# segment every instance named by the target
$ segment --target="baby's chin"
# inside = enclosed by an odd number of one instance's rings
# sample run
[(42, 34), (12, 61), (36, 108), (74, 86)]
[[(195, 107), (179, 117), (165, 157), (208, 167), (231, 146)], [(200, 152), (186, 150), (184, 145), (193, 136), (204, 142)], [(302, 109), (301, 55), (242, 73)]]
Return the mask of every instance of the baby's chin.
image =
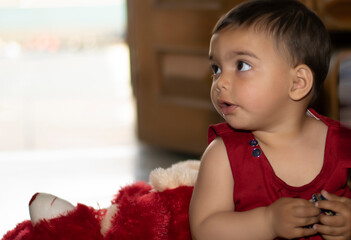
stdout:
[(228, 115), (227, 114), (224, 118), (227, 124), (232, 128), (236, 130), (243, 131), (254, 131), (255, 127), (250, 124), (249, 123), (249, 122), (244, 120), (240, 120), (236, 117)]

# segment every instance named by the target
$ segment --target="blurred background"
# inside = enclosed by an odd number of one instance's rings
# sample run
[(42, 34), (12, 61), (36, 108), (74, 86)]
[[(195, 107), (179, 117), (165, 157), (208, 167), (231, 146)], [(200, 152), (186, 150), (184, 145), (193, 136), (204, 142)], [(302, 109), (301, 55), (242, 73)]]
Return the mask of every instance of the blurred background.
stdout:
[(120, 187), (138, 180), (147, 180), (149, 172), (156, 167), (167, 167), (176, 161), (188, 159), (188, 155), (150, 147), (138, 141), (136, 134), (136, 110), (130, 75), (130, 64), (129, 47), (127, 41), (127, 2), (123, 0), (0, 0), (0, 213), (0, 237), (18, 223), (29, 218), (28, 201), (35, 192), (49, 192), (75, 203), (79, 202), (98, 208), (108, 207), (113, 195), (117, 193)]
[[(122, 171), (116, 170), (116, 175), (112, 172), (116, 162), (123, 161), (127, 151), (135, 142), (134, 125), (135, 119), (134, 102), (130, 85), (129, 49), (126, 43), (127, 20), (126, 1), (120, 0), (78, 1), (32, 1), (0, 1), (0, 193), (0, 235), (13, 228), (18, 222), (29, 218), (28, 201), (33, 193), (40, 191), (59, 195), (71, 201), (79, 198), (96, 207), (98, 202), (88, 192), (94, 192), (106, 206), (112, 194), (118, 190), (118, 186), (134, 180), (132, 169), (133, 163), (119, 164)], [(103, 190), (109, 188), (104, 196)]]
[[(9, 1), (0, 8), (0, 120), (0, 151), (18, 151), (38, 149), (61, 149), (65, 148), (111, 146), (116, 144), (118, 140), (114, 137), (119, 131), (123, 131), (123, 125), (130, 124), (134, 119), (134, 112), (130, 102), (131, 94), (129, 67), (129, 50), (125, 41), (126, 31), (126, 2), (122, 0), (114, 1), (105, 0), (88, 3), (69, 1)], [(125, 102), (123, 109), (116, 107), (116, 102)]]
[[(222, 121), (211, 105), (209, 94), (211, 81), (208, 63), (208, 45), (211, 35), (211, 29), (222, 14), (244, 0), (9, 0), (0, 0), (0, 217), (0, 237), (20, 222), (29, 218), (28, 203), (34, 192), (48, 192), (68, 200), (74, 204), (78, 202), (98, 208), (108, 207), (113, 196), (121, 187), (138, 180), (148, 180), (149, 171), (157, 167), (168, 167), (174, 163), (188, 159), (199, 159), (207, 141), (207, 128), (209, 124)], [(326, 25), (331, 35), (333, 44), (333, 57), (329, 75), (322, 93), (314, 108), (322, 113), (351, 127), (351, 18), (349, 14), (351, 5), (350, 1), (310, 0), (301, 1), (316, 12)]]

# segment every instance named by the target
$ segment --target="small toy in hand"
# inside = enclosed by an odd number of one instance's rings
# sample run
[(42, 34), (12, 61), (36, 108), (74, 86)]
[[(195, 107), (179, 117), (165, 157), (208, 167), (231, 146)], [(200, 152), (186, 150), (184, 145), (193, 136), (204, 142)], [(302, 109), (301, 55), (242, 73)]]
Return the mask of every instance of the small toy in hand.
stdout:
[[(321, 200), (327, 200), (324, 196), (318, 193), (319, 194), (313, 194), (312, 197), (312, 201), (316, 203), (317, 202)], [(336, 213), (330, 210), (321, 209), (321, 213), (329, 216), (334, 216), (335, 214)]]
[[(318, 193), (312, 195), (312, 199), (310, 201), (314, 202), (315, 203), (321, 200), (327, 200), (324, 196)], [(330, 210), (322, 209), (321, 208), (321, 213), (329, 216), (334, 216), (335, 214), (336, 213)], [(310, 226), (306, 226), (306, 228), (311, 228), (314, 226), (312, 225), (308, 225)]]

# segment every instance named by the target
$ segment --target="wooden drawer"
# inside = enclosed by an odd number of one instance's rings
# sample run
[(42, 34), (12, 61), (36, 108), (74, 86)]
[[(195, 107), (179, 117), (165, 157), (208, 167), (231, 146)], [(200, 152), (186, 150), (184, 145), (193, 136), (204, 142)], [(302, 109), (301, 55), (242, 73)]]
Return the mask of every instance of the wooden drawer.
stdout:
[(314, 4), (310, 1), (306, 1), (308, 5), (314, 9), (326, 25), (327, 29), (332, 31), (341, 30), (351, 30), (351, 0), (314, 0)]

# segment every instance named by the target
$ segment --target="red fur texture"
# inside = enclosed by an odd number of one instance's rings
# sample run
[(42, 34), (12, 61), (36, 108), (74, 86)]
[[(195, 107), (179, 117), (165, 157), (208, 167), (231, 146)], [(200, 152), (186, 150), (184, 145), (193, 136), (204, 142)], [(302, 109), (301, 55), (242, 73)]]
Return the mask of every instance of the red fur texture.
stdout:
[(30, 220), (27, 220), (20, 223), (14, 229), (3, 236), (3, 240), (30, 240), (35, 239), (33, 235), (33, 228)]
[(158, 240), (191, 240), (188, 217), (189, 205), (193, 187), (182, 186), (174, 189), (166, 190), (162, 192), (154, 192), (149, 184), (142, 182), (137, 182), (135, 184), (125, 187), (119, 191), (112, 203), (118, 204), (118, 213), (111, 219), (112, 225), (104, 237), (100, 233), (100, 224), (96, 210), (81, 204), (77, 205), (76, 209), (66, 216), (62, 216), (48, 221), (43, 221), (32, 227), (31, 221), (25, 221), (17, 225), (16, 228), (6, 234), (2, 240), (89, 240)]
[(151, 185), (143, 181), (140, 181), (125, 187), (121, 189), (115, 197), (111, 202), (113, 204), (122, 204), (120, 203), (131, 201), (148, 193), (152, 190), (152, 189)]
[(17, 225), (15, 229), (7, 233), (3, 238), (3, 240), (79, 240), (77, 239), (86, 240), (97, 240), (104, 239), (100, 232), (100, 225), (94, 209), (81, 204), (78, 204), (75, 210), (71, 212), (67, 215), (52, 219), (49, 221), (42, 221), (33, 227), (30, 221), (26, 221), (18, 225)]

